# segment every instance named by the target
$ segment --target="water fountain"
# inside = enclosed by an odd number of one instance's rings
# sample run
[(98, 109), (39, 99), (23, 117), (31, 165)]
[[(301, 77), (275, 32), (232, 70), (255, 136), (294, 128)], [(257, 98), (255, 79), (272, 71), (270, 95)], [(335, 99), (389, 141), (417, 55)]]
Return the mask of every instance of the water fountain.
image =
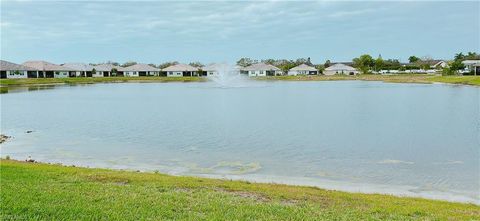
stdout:
[(239, 68), (230, 65), (226, 63), (219, 63), (221, 64), (217, 64), (211, 65), (211, 69), (215, 70), (214, 71), (212, 75), (208, 75), (209, 79), (214, 82), (222, 88), (242, 87), (246, 87), (250, 85), (250, 81), (247, 76), (240, 74), (240, 72)]

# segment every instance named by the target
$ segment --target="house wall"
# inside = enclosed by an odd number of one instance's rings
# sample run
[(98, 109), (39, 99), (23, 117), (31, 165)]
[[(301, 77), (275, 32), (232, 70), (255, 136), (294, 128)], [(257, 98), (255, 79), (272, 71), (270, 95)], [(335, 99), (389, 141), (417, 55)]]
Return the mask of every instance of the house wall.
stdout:
[(181, 77), (183, 76), (183, 72), (179, 71), (168, 71), (167, 73), (167, 77)]
[(138, 72), (132, 71), (125, 71), (124, 74), (124, 76), (137, 77), (139, 76)]
[(326, 75), (334, 75), (339, 74), (350, 75), (350, 74), (352, 71), (354, 75), (357, 75), (358, 73), (358, 71), (342, 70), (324, 70), (323, 74)]
[(308, 75), (309, 73), (309, 71), (307, 70), (294, 70), (292, 71), (288, 71), (288, 75), (296, 76), (297, 75)]
[(69, 76), (69, 72), (67, 71), (55, 71), (54, 74), (54, 78), (68, 78)]
[(254, 70), (252, 71), (248, 71), (248, 75), (251, 77), (260, 76), (266, 76), (266, 71), (262, 70)]
[(214, 71), (207, 71), (207, 76), (214, 76), (218, 75), (218, 72)]
[(26, 78), (27, 78), (28, 74), (27, 76), (27, 71), (6, 71), (7, 76), (6, 77), (11, 79)]
[(104, 77), (103, 74), (103, 72), (101, 71), (94, 71), (96, 72), (92, 73), (92, 77)]

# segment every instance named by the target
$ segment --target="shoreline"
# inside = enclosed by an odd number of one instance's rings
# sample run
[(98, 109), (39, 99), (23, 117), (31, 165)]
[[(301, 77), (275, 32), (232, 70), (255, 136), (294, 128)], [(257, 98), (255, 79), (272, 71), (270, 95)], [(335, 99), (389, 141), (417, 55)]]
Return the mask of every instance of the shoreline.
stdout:
[(83, 219), (113, 219), (121, 217), (125, 219), (169, 218), (170, 212), (194, 219), (225, 219), (229, 220), (241, 217), (250, 217), (250, 219), (305, 220), (306, 218), (314, 220), (328, 219), (365, 220), (377, 219), (402, 220), (418, 219), (423, 220), (443, 220), (447, 219), (464, 220), (473, 220), (480, 219), (480, 210), (478, 205), (408, 197), (401, 197), (379, 194), (348, 193), (340, 191), (326, 190), (314, 187), (261, 183), (203, 178), (186, 176), (172, 176), (154, 172), (150, 173), (119, 170), (88, 168), (40, 163), (31, 163), (1, 159), (0, 164), (2, 171), (2, 200), (0, 217), (15, 217), (25, 219), (68, 219), (88, 215), (93, 217)]
[[(419, 187), (403, 185), (394, 185), (367, 183), (353, 183), (346, 181), (324, 179), (309, 177), (294, 177), (271, 175), (249, 173), (245, 174), (212, 174), (172, 172), (153, 170), (143, 167), (138, 167), (130, 168), (126, 166), (119, 166), (115, 167), (90, 165), (87, 163), (73, 164), (56, 161), (35, 161), (35, 163), (60, 166), (65, 167), (74, 167), (88, 169), (94, 169), (118, 171), (125, 171), (150, 174), (153, 173), (158, 173), (169, 176), (180, 177), (205, 178), (226, 181), (230, 181), (249, 182), (259, 184), (286, 185), (293, 187), (305, 187), (318, 188), (327, 191), (337, 191), (349, 194), (354, 194), (381, 195), (402, 198), (410, 198), (430, 200), (453, 203), (471, 204), (480, 206), (480, 200), (463, 195), (455, 195), (454, 192), (443, 192), (435, 190), (420, 192), (414, 190)], [(9, 157), (9, 160), (23, 162), (22, 160)]]
[[(398, 75), (358, 75), (354, 76), (340, 75), (326, 76), (322, 75), (302, 76), (279, 76), (255, 77), (249, 78), (253, 80), (264, 81), (342, 81), (349, 80), (372, 81), (379, 81), (389, 83), (416, 83), (421, 84), (444, 83), (459, 85), (465, 85), (480, 86), (480, 76), (445, 76), (437, 75), (415, 74), (400, 74)], [(207, 82), (212, 80), (207, 77), (165, 77), (152, 76), (148, 77), (114, 77), (92, 78), (37, 78), (15, 79), (0, 79), (0, 88), (28, 86), (43, 86), (66, 85), (86, 84), (105, 83), (157, 83), (180, 82)]]

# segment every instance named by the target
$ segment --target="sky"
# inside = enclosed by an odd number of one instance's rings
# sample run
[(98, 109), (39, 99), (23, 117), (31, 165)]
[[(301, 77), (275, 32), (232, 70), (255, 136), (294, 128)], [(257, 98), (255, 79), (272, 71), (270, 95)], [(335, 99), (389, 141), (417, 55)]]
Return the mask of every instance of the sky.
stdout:
[(371, 54), (374, 58), (381, 54), (384, 59), (392, 58), (406, 61), (410, 55), (431, 57), (437, 59), (451, 59), (455, 53), (472, 51), (480, 53), (480, 1), (457, 2), (453, 1), (258, 1), (144, 1), (140, 2), (128, 1), (27, 1), (1, 0), (0, 11), (1, 59), (17, 63), (21, 63), (27, 60), (44, 60), (59, 64), (69, 62), (99, 63), (109, 61), (123, 62), (130, 61), (159, 64), (168, 61), (190, 62), (199, 61), (203, 63), (218, 62), (234, 62), (242, 57), (257, 59), (293, 59), (310, 57), (313, 63), (322, 63), (326, 61), (349, 61), (362, 54)]

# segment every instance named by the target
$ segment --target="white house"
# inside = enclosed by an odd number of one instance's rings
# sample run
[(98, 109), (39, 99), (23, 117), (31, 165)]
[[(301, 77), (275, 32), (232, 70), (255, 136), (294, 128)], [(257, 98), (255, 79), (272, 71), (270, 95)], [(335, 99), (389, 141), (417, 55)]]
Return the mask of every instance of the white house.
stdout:
[(464, 72), (473, 72), (475, 76), (476, 75), (480, 75), (480, 60), (466, 60), (462, 62), (465, 66), (465, 68)]
[(34, 68), (29, 67), (2, 60), (0, 60), (0, 78), (10, 78), (14, 79), (21, 78), (37, 78), (38, 76), (38, 70)]
[(166, 74), (167, 77), (173, 77), (192, 76), (198, 76), (199, 69), (190, 65), (186, 64), (175, 64), (161, 70)]
[(133, 65), (123, 68), (123, 72), (125, 76), (132, 76), (136, 77), (141, 76), (158, 76), (161, 70), (157, 68), (151, 66), (147, 64), (136, 64), (134, 65)]
[(59, 65), (54, 64), (44, 61), (27, 61), (22, 64), (22, 65), (33, 68), (38, 70), (38, 77), (41, 78), (66, 78), (70, 76), (75, 76), (75, 70), (74, 70), (70, 68)]
[(301, 75), (316, 75), (318, 74), (318, 70), (315, 68), (311, 66), (304, 64), (302, 64), (297, 66), (293, 68), (292, 68), (288, 71), (288, 75), (294, 75), (292, 76)]
[(68, 68), (74, 70), (74, 75), (71, 75), (71, 77), (104, 77), (103, 72), (102, 72), (98, 70), (93, 66), (88, 64), (82, 63), (66, 63), (61, 65)]
[(344, 64), (338, 63), (326, 68), (323, 72), (324, 75), (334, 75), (338, 74), (351, 75), (356, 75), (359, 73), (358, 70), (350, 66)]
[(113, 76), (123, 76), (124, 74), (124, 68), (122, 67), (106, 63), (108, 64), (103, 64), (95, 65), (94, 68), (98, 71), (102, 72), (104, 77)]
[(269, 64), (261, 63), (255, 63), (257, 64), (253, 64), (244, 68), (243, 67), (243, 71), (247, 72), (249, 77), (262, 76), (275, 76), (282, 75), (282, 71), (279, 68)]

